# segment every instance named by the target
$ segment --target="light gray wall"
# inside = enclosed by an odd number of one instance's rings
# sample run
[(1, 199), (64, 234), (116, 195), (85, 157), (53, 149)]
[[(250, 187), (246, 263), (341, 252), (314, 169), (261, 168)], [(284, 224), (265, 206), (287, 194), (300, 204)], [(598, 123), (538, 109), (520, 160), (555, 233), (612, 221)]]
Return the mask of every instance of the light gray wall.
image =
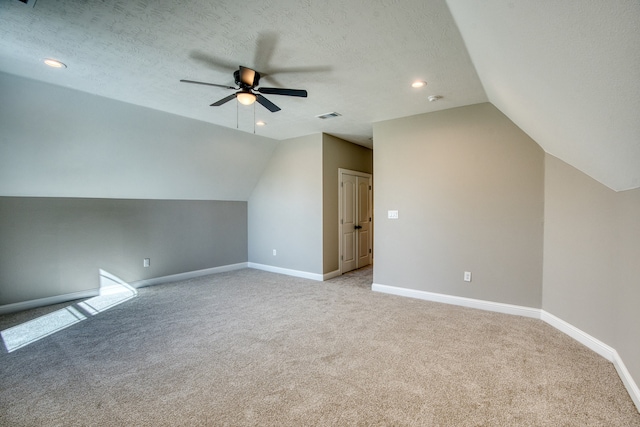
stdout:
[(617, 194), (618, 219), (619, 223), (618, 235), (620, 239), (615, 256), (617, 260), (616, 270), (619, 280), (615, 297), (615, 339), (613, 347), (617, 350), (634, 379), (636, 385), (640, 384), (640, 311), (639, 307), (640, 299), (640, 189), (634, 189)]
[[(321, 133), (303, 137), (280, 141), (269, 163), (250, 197), (248, 205), (249, 261), (260, 264), (317, 274), (322, 274), (322, 140)], [(272, 249), (277, 249), (277, 256), (272, 255)]]
[(543, 309), (616, 349), (636, 382), (640, 384), (640, 311), (637, 306), (640, 301), (640, 215), (640, 189), (617, 193), (553, 156), (546, 154), (545, 181), (545, 218), (543, 296)]
[(247, 200), (276, 144), (275, 140), (84, 93), (70, 89), (0, 73), (0, 196), (133, 198), (146, 199)]
[(322, 134), (323, 146), (322, 164), (323, 174), (323, 273), (329, 273), (339, 269), (339, 234), (338, 169), (342, 168), (373, 174), (373, 151), (369, 149), (343, 140), (328, 134)]
[[(129, 281), (157, 277), (247, 261), (247, 200), (272, 155), (278, 141), (246, 133), (7, 74), (0, 73), (0, 192), (2, 211), (0, 221), (0, 305), (98, 288), (97, 269), (102, 268)], [(152, 265), (147, 269), (142, 268), (143, 257), (151, 257)]]
[[(372, 173), (372, 150), (350, 143), (339, 138), (324, 134), (316, 134), (280, 142), (269, 164), (249, 200), (249, 262), (317, 274), (338, 270), (338, 167)], [(278, 251), (276, 256), (271, 255), (274, 248)]]
[[(614, 335), (614, 299), (609, 296), (615, 287), (614, 269), (616, 240), (616, 193), (554, 157), (547, 154), (545, 173), (545, 228), (543, 294), (543, 308), (553, 314), (601, 340)], [(602, 313), (601, 317), (593, 313)]]
[[(491, 104), (480, 104), (373, 124), (374, 148), (375, 246), (374, 283), (539, 308), (542, 302), (542, 265), (544, 182), (544, 154), (540, 147)], [(399, 220), (387, 219), (387, 210), (399, 210)], [(469, 283), (463, 281), (463, 271), (472, 271), (473, 281)]]
[[(0, 197), (0, 305), (74, 293), (99, 288), (98, 269), (104, 269), (128, 282), (238, 263), (247, 262), (247, 202), (213, 201), (154, 200)], [(151, 258), (150, 268), (143, 268), (143, 258)]]

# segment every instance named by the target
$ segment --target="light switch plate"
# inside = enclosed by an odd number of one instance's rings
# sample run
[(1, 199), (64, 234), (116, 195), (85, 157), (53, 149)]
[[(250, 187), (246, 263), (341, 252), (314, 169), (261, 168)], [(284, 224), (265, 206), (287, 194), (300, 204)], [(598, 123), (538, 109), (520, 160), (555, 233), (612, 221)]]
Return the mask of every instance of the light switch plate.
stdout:
[(388, 210), (388, 219), (397, 219), (399, 218), (398, 214), (398, 210)]

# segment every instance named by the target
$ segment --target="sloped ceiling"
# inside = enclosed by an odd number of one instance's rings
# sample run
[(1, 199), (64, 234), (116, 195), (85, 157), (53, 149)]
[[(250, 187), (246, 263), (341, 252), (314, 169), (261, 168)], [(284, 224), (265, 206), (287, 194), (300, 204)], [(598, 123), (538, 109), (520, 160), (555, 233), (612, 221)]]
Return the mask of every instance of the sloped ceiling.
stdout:
[[(617, 191), (640, 186), (640, 32), (635, 28), (640, 20), (640, 3), (635, 0), (604, 2), (593, 0), (546, 1), (400, 0), (253, 1), (221, 0), (37, 0), (34, 8), (17, 0), (0, 0), (0, 71), (253, 133), (252, 116), (268, 123), (254, 132), (280, 140), (324, 131), (371, 148), (372, 122), (490, 101), (548, 151)], [(241, 64), (270, 75), (261, 86), (300, 88), (309, 91), (308, 99), (268, 96), (283, 110), (272, 114), (260, 106), (239, 108), (233, 101), (217, 108), (208, 105), (231, 93), (225, 89), (180, 83), (180, 78), (233, 85), (232, 71)], [(54, 57), (69, 65), (64, 71), (43, 67), (42, 58)], [(343, 116), (323, 121), (315, 116), (335, 110)], [(417, 79), (429, 82), (424, 89), (412, 89), (410, 83)], [(439, 102), (428, 102), (428, 95), (442, 95)]]
[[(282, 139), (326, 132), (371, 147), (372, 122), (487, 101), (485, 95), (445, 1), (352, 0), (306, 1), (278, 0), (37, 0), (33, 9), (15, 0), (2, 0), (0, 4), (0, 70), (56, 84), (233, 128), (244, 118), (254, 115), (254, 106), (238, 109), (235, 101), (216, 108), (208, 105), (234, 92), (221, 88), (179, 83), (180, 78), (234, 86), (233, 72), (240, 65), (256, 69), (271, 78), (261, 80), (261, 86), (276, 86), (308, 90), (307, 99), (268, 95), (283, 110), (272, 114), (260, 105), (255, 108), (256, 120), (263, 120), (268, 124), (255, 132), (268, 137)], [(64, 70), (45, 69), (40, 59), (53, 56), (69, 66)], [(409, 86), (416, 79), (426, 80), (430, 84), (420, 91)], [(323, 121), (315, 116), (335, 111), (343, 116)], [(430, 103), (426, 97), (432, 94), (444, 96), (440, 102)], [(253, 133), (253, 125), (240, 129)]]
[(479, 2), (474, 0), (447, 0), (490, 102), (498, 108), (538, 143), (547, 152), (561, 159), (613, 189), (618, 191), (640, 187), (640, 2), (636, 0), (513, 1), (493, 0)]

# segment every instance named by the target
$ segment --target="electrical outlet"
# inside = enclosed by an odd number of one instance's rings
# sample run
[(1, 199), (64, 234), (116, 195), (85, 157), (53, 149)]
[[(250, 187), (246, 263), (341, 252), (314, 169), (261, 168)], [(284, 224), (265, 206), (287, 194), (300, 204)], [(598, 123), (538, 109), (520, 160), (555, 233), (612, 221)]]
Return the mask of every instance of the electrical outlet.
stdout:
[(471, 272), (467, 271), (465, 271), (464, 274), (464, 281), (467, 282), (471, 282)]
[(273, 249), (273, 256), (276, 256), (277, 254), (277, 253), (276, 249)]
[(150, 267), (150, 258), (144, 258), (143, 263), (143, 267)]

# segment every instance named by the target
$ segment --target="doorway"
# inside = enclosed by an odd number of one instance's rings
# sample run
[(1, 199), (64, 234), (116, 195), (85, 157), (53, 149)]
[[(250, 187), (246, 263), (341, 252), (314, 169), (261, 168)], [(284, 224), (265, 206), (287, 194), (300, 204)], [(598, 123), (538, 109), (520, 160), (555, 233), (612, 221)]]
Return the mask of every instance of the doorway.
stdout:
[(372, 175), (367, 173), (339, 168), (339, 224), (340, 270), (341, 274), (372, 264), (372, 259)]

